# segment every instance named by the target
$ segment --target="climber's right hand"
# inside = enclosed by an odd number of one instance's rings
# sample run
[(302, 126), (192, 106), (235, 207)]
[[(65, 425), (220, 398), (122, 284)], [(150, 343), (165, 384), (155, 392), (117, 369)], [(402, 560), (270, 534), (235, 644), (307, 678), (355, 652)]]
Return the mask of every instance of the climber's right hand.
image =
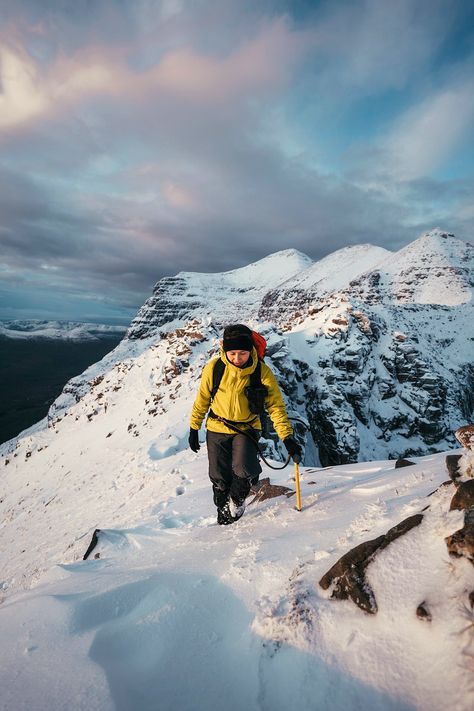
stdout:
[(200, 448), (199, 438), (199, 434), (197, 429), (190, 428), (189, 436), (188, 440), (189, 446), (193, 452), (197, 453)]
[(293, 436), (287, 436), (283, 441), (288, 453), (295, 463), (300, 463), (301, 461), (302, 451), (301, 447)]

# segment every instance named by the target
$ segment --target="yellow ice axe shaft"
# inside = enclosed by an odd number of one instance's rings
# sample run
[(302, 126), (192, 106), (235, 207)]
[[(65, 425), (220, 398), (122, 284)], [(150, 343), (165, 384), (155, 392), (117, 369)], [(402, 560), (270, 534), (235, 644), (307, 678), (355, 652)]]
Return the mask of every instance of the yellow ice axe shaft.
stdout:
[(295, 473), (296, 493), (296, 507), (298, 511), (301, 511), (301, 499), (300, 484), (299, 469), (299, 465), (296, 461), (294, 464)]

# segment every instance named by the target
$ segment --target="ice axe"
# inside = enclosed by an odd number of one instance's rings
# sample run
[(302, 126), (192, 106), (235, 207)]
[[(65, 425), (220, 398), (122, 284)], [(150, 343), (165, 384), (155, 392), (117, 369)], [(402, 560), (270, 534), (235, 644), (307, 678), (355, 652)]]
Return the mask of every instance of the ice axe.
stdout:
[(301, 459), (300, 454), (294, 454), (293, 456), (295, 476), (296, 492), (296, 509), (301, 512), (301, 498), (300, 485), (299, 468), (299, 464)]

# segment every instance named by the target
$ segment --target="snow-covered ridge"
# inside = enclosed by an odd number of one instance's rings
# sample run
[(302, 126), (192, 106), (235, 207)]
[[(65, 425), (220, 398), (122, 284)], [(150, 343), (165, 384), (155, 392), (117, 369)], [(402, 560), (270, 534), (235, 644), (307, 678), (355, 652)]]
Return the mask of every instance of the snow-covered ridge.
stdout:
[(456, 239), (453, 234), (436, 229), (423, 235), (406, 247), (389, 256), (379, 264), (376, 270), (369, 272), (361, 278), (360, 282), (369, 294), (369, 298), (389, 302), (454, 306), (467, 303), (472, 301), (474, 282), (474, 246), (468, 242)]
[(297, 250), (290, 249), (278, 252), (244, 267), (221, 273), (202, 273), (180, 272), (174, 277), (165, 277), (156, 284), (152, 296), (147, 300), (133, 320), (127, 334), (128, 339), (140, 339), (149, 337), (165, 324), (182, 322), (189, 319), (208, 319), (216, 323), (222, 323), (242, 320), (242, 314), (245, 313), (245, 321), (250, 322), (257, 317), (258, 308), (266, 292), (298, 274), (312, 263), (311, 259)]
[[(186, 274), (161, 280), (117, 348), (80, 376), (70, 381), (49, 411), (50, 426), (62, 420), (80, 400), (88, 417), (106, 416), (106, 408), (117, 407), (133, 382), (131, 371), (140, 373), (139, 390), (146, 384), (141, 401), (128, 400), (123, 414), (132, 433), (151, 426), (150, 411), (178, 418), (185, 430), (195, 385), (206, 359), (217, 352), (223, 324), (244, 320), (265, 335), (269, 344), (268, 357), (296, 419), (309, 424), (305, 437), (305, 463), (313, 466), (418, 454), (446, 449), (454, 444), (452, 432), (471, 418), (474, 398), (474, 366), (472, 357), (474, 338), (473, 302), (464, 298), (465, 291), (472, 292), (469, 255), (472, 246), (446, 233), (434, 231), (394, 254), (368, 244), (345, 248), (315, 263), (294, 250), (279, 252), (261, 262), (278, 265), (277, 282), (286, 277), (276, 289), (268, 278), (247, 287), (235, 285), (235, 269), (230, 284), (225, 275)], [(451, 304), (416, 303), (388, 287), (384, 274), (406, 274), (408, 264), (422, 274), (421, 283), (450, 277)], [(451, 271), (450, 265), (463, 265), (464, 272)], [(161, 404), (155, 408), (148, 404), (153, 398)], [(446, 268), (439, 267), (440, 252)], [(260, 262), (250, 266), (254, 272)]]
[(314, 262), (310, 257), (295, 249), (288, 249), (279, 251), (243, 267), (216, 274), (209, 273), (179, 272), (176, 276), (207, 284), (215, 280), (237, 287), (259, 289), (263, 287), (268, 289), (297, 274)]
[[(450, 557), (445, 539), (462, 531), (463, 511), (451, 510), (444, 453), (433, 453), (451, 447), (452, 431), (471, 417), (474, 391), (472, 300), (430, 305), (389, 297), (376, 248), (363, 246), (342, 251), (335, 261), (360, 274), (342, 289), (330, 290), (329, 258), (320, 270), (325, 293), (309, 297), (319, 279), (302, 280), (299, 303), (284, 299), (271, 322), (263, 313), (266, 292), (234, 283), (196, 288), (202, 275), (163, 279), (143, 315), (143, 337), (124, 338), (116, 349), (67, 384), (44, 421), (1, 446), (0, 549), (1, 703), (5, 709), (32, 709), (40, 702), (50, 711), (98, 708), (102, 711), (188, 708), (205, 711), (225, 705), (228, 711), (297, 708), (441, 711), (470, 711), (474, 704), (472, 683), (474, 567), (468, 557)], [(294, 496), (250, 502), (242, 520), (225, 530), (216, 525), (202, 432), (200, 453), (192, 454), (187, 445), (189, 414), (204, 364), (218, 350), (222, 319), (247, 320), (246, 302), (268, 342), (268, 362), (277, 375), (305, 455), (300, 469), (303, 511), (295, 511)], [(350, 601), (334, 601), (316, 582), (352, 548), (385, 535), (399, 521), (422, 513), (422, 523), (381, 551), (366, 569), (366, 579), (377, 602), (377, 615), (366, 615)], [(275, 472), (264, 467), (263, 477), (294, 490), (292, 467)], [(270, 429), (261, 440), (267, 454), (276, 461), (282, 448)], [(95, 530), (101, 529), (98, 546), (86, 562), (81, 560)], [(410, 453), (414, 465), (395, 469), (394, 458)], [(453, 293), (468, 287), (463, 275), (461, 285), (453, 281)], [(422, 264), (428, 280), (432, 275), (429, 259)], [(461, 471), (472, 478), (472, 459)]]
[(269, 288), (263, 298), (259, 312), (259, 318), (268, 321), (282, 324), (284, 318), (291, 323), (294, 314), (314, 306), (332, 294), (349, 288), (352, 281), (377, 267), (391, 252), (383, 248), (366, 244), (342, 248), (318, 261), (313, 263), (299, 273), (273, 289)]
[(283, 290), (295, 288), (317, 290), (319, 296), (339, 290), (345, 287), (355, 278), (361, 274), (374, 268), (393, 253), (384, 248), (368, 244), (361, 244), (342, 248), (313, 263), (279, 288)]
[(113, 325), (65, 321), (17, 320), (6, 320), (0, 322), (0, 336), (8, 338), (21, 340), (32, 339), (56, 339), (72, 341), (97, 340), (112, 337), (116, 337), (125, 333), (127, 327)]

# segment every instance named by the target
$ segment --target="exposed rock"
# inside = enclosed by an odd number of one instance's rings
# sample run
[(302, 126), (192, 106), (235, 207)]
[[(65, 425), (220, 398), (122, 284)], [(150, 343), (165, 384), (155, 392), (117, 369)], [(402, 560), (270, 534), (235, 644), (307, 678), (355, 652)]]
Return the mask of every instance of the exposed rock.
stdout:
[(429, 610), (425, 601), (424, 601), (418, 605), (416, 612), (417, 617), (420, 619), (427, 621), (432, 621), (432, 616), (430, 611)]
[(360, 544), (340, 558), (336, 563), (319, 581), (319, 585), (326, 590), (332, 585), (332, 598), (344, 600), (349, 598), (364, 611), (373, 614), (377, 613), (377, 605), (374, 594), (365, 578), (365, 570), (372, 561), (377, 553), (398, 538), (420, 524), (423, 519), (423, 514), (414, 514), (390, 529), (387, 533), (372, 540)]
[(360, 544), (346, 554), (320, 579), (319, 584), (325, 590), (333, 585), (331, 598), (342, 600), (349, 598), (364, 611), (373, 614), (377, 612), (376, 600), (373, 592), (365, 579), (365, 569), (383, 542), (385, 536), (381, 536), (376, 539)]
[(459, 467), (459, 462), (462, 456), (463, 455), (454, 454), (456, 455), (446, 455), (446, 466), (451, 479), (456, 485), (457, 481), (456, 480), (460, 478), (461, 474)]
[(396, 460), (395, 465), (395, 469), (401, 468), (414, 465), (416, 463), (406, 459), (403, 458), (401, 459)]
[(457, 488), (450, 505), (450, 510), (465, 510), (474, 507), (474, 479), (466, 482), (461, 482)]
[(445, 539), (450, 556), (451, 555), (455, 557), (465, 557), (474, 563), (474, 507), (466, 511), (464, 519), (464, 527)]
[(474, 424), (470, 424), (461, 427), (456, 430), (455, 435), (456, 439), (460, 442), (461, 445), (467, 449), (474, 450)]
[(83, 557), (83, 560), (87, 560), (90, 555), (97, 545), (99, 539), (100, 529), (95, 529), (90, 543)]
[(284, 495), (288, 497), (292, 496), (295, 492), (291, 489), (287, 487), (279, 485), (274, 485), (270, 483), (270, 478), (264, 478), (258, 482), (258, 486), (252, 487), (251, 491), (255, 492), (255, 496), (250, 503), (251, 504)]

